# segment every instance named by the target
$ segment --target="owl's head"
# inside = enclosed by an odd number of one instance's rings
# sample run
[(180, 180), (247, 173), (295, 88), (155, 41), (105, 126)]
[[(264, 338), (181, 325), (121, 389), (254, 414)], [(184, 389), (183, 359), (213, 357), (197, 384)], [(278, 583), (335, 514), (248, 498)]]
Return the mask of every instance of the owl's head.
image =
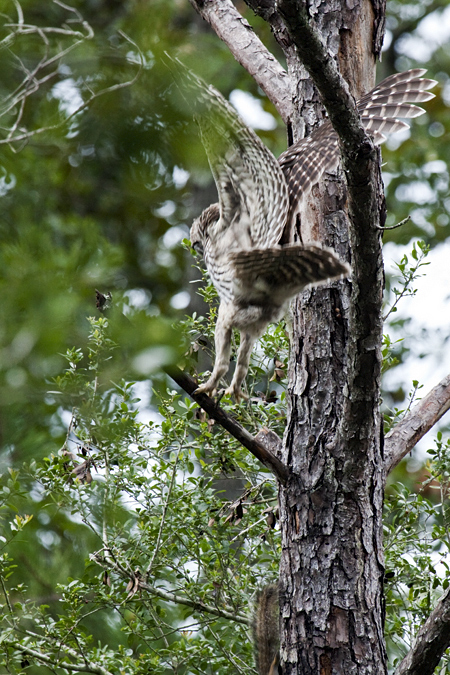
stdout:
[(205, 243), (209, 236), (209, 229), (213, 224), (217, 223), (220, 217), (220, 213), (219, 204), (217, 203), (211, 205), (205, 209), (197, 219), (193, 223), (191, 227), (190, 234), (191, 246), (197, 253), (203, 255)]

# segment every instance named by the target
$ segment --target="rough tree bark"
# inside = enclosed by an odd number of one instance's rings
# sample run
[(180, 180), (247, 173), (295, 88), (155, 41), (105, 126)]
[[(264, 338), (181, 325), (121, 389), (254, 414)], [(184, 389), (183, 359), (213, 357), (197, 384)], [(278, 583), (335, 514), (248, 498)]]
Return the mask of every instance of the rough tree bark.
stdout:
[[(386, 656), (383, 634), (383, 612), (382, 591), (383, 565), (382, 538), (383, 465), (379, 408), (381, 352), (381, 310), (383, 279), (380, 238), (374, 226), (382, 221), (384, 206), (379, 172), (370, 167), (368, 180), (357, 187), (367, 194), (365, 213), (351, 204), (352, 222), (348, 220), (346, 191), (340, 176), (331, 176), (320, 185), (302, 211), (299, 231), (303, 240), (320, 240), (352, 263), (352, 280), (306, 292), (297, 301), (293, 313), (293, 333), (288, 391), (288, 415), (282, 459), (294, 472), (285, 490), (280, 488), (280, 520), (282, 524), (282, 554), (280, 566), (281, 607), (281, 660), (283, 672), (297, 675), (339, 673), (387, 673)], [(374, 35), (383, 17), (376, 17), (371, 3), (360, 1), (348, 8), (348, 3), (316, 3), (309, 11), (331, 56), (346, 75), (352, 92), (356, 97), (373, 86), (375, 74)], [(295, 101), (303, 101), (299, 118), (318, 121), (324, 113), (309, 80), (305, 80), (301, 66), (292, 69)], [(301, 24), (301, 8), (288, 1), (278, 3), (289, 31), (310, 71), (325, 69), (308, 61), (313, 49), (306, 41)], [(293, 129), (294, 139), (304, 129)], [(356, 52), (358, 57), (349, 59)]]

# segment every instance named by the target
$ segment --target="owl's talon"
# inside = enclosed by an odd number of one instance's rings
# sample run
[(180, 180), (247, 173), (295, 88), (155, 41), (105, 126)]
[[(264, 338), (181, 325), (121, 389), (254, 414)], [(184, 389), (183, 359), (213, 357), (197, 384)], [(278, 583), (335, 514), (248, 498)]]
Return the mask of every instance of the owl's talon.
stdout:
[(249, 398), (241, 389), (233, 386), (229, 386), (224, 392), (225, 395), (229, 395), (233, 397), (238, 404), (242, 398), (246, 402)]
[(212, 389), (206, 385), (208, 384), (206, 383), (202, 385), (201, 385), (195, 389), (193, 393), (194, 395), (205, 394), (210, 397), (213, 397), (215, 393), (215, 388)]

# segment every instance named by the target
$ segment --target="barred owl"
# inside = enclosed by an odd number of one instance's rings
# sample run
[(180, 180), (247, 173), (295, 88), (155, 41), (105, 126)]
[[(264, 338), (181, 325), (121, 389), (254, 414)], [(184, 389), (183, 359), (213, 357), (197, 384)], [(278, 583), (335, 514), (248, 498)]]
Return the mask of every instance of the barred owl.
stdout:
[[(270, 322), (278, 321), (285, 314), (289, 301), (303, 289), (347, 276), (350, 270), (347, 264), (339, 259), (333, 251), (320, 245), (279, 244), (285, 229), (295, 219), (301, 200), (325, 172), (336, 168), (340, 158), (337, 135), (329, 120), (306, 138), (293, 145), (277, 159), (216, 89), (209, 86), (177, 61), (172, 71), (182, 92), (192, 91), (187, 97), (192, 106), (218, 191), (219, 203), (209, 206), (193, 223), (190, 234), (192, 248), (203, 255), (208, 273), (221, 298), (215, 332), (216, 359), (210, 378), (195, 391), (213, 395), (229, 367), (232, 328), (240, 329), (240, 342), (235, 371), (230, 385), (224, 393), (234, 395), (237, 401), (242, 395), (241, 387), (247, 372), (253, 346)], [(365, 127), (377, 143), (383, 142), (386, 135), (409, 126), (398, 119), (419, 116), (424, 110), (410, 103), (427, 101), (434, 97), (427, 90), (435, 85), (435, 81), (421, 78), (425, 70), (416, 69), (387, 78), (356, 103)]]

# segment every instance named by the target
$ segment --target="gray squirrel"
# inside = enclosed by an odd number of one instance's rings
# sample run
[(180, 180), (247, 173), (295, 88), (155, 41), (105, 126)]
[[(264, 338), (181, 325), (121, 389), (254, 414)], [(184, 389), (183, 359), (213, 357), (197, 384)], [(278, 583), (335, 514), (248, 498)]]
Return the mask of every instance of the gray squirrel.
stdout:
[(259, 675), (278, 675), (278, 668), (280, 660), (279, 651), (279, 609), (278, 584), (271, 584), (264, 587), (258, 594), (256, 603), (252, 628), (253, 630), (253, 635), (256, 665)]

